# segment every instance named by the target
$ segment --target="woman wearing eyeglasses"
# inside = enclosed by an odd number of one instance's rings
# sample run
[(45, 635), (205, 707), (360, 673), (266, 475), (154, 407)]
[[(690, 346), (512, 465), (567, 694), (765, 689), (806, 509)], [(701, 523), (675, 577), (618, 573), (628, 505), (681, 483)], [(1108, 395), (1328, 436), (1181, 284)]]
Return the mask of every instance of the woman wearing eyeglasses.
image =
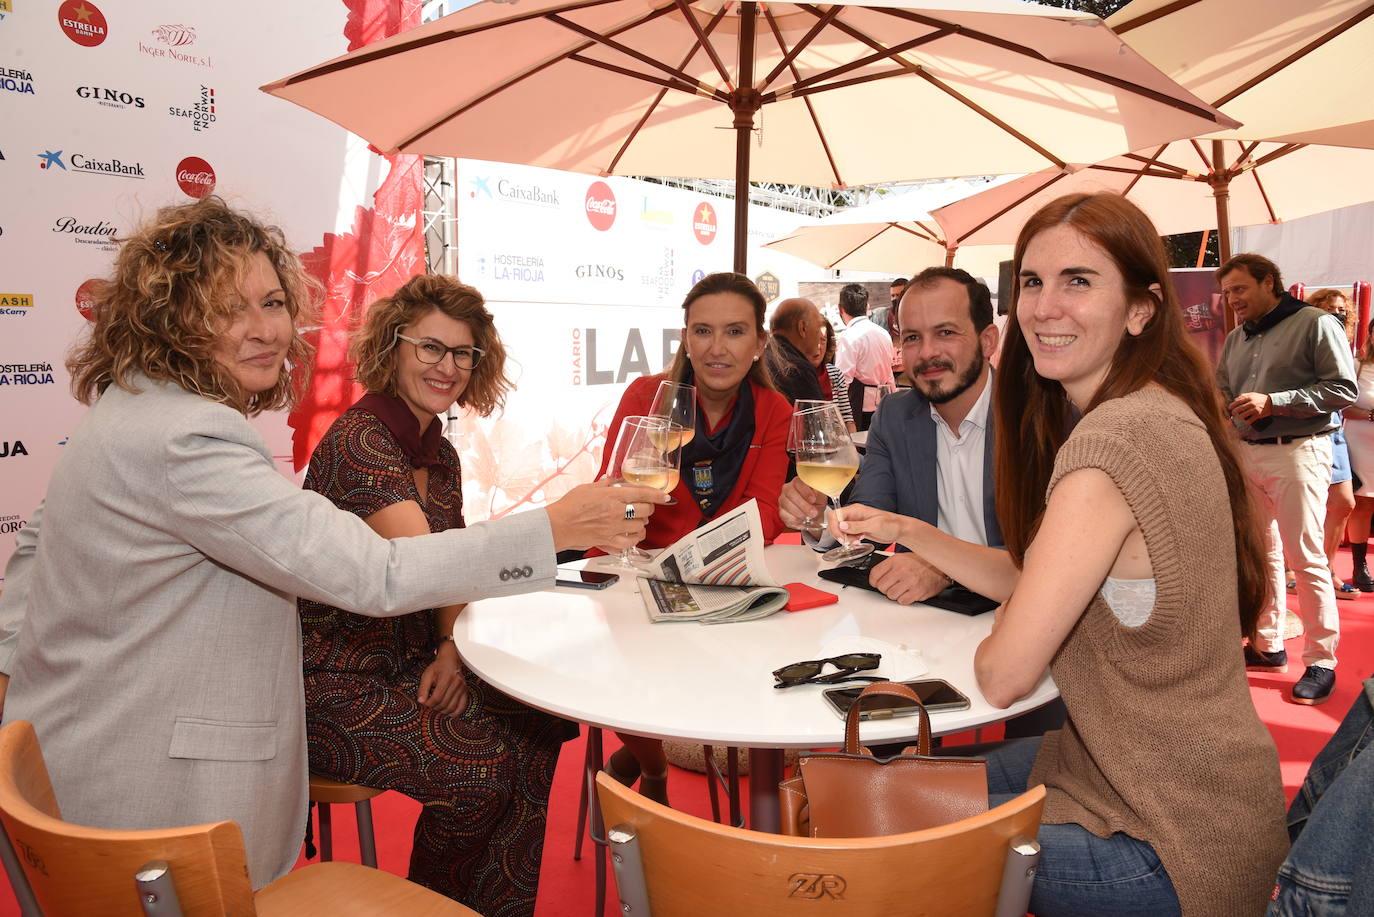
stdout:
[[(577, 734), (569, 723), (522, 705), (485, 684), (464, 666), (450, 635), (461, 604), (385, 619), (368, 618), (313, 601), (300, 600), (311, 773), (356, 784), (397, 790), (425, 804), (415, 832), (409, 877), (486, 915), (533, 914), (549, 793), (561, 742)], [(359, 516), (385, 538), (405, 537), (463, 527), (460, 471), (456, 450), (440, 433), (440, 419), (455, 403), (485, 416), (500, 406), (510, 385), (504, 374), (505, 352), (480, 292), (448, 276), (420, 275), (372, 306), (351, 348), (359, 379), (368, 392), (333, 424), (313, 453), (305, 485)]]

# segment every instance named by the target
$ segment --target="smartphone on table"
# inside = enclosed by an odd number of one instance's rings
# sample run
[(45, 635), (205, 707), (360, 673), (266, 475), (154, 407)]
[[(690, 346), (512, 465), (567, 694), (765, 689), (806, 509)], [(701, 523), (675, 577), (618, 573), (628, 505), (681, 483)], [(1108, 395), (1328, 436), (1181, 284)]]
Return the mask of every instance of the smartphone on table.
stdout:
[(556, 569), (556, 586), (591, 589), (604, 589), (616, 583), (620, 577), (616, 574), (584, 569), (576, 569), (559, 566)]
[[(969, 698), (944, 679), (927, 679), (901, 682), (914, 692), (930, 713), (967, 709), (971, 706)], [(916, 715), (917, 706), (905, 698), (889, 696), (874, 696), (867, 700), (860, 714), (860, 720), (888, 719), (903, 716)], [(850, 707), (862, 692), (865, 686), (828, 689), (823, 694), (825, 699), (841, 718), (846, 718)]]

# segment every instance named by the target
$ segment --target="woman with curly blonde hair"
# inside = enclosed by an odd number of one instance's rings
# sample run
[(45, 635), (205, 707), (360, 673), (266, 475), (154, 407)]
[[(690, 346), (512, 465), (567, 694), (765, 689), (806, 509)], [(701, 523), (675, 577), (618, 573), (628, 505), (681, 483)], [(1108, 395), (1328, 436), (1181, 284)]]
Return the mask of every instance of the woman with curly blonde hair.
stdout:
[[(242, 827), (251, 882), (259, 888), (290, 870), (298, 855), (307, 813), (306, 741), (297, 596), (380, 617), (553, 585), (556, 549), (638, 541), (643, 521), (624, 519), (627, 497), (642, 518), (657, 492), (584, 486), (550, 507), (477, 527), (417, 538), (384, 541), (360, 519), (286, 480), (248, 416), (292, 404), (301, 384), (285, 368), (307, 354), (297, 323), (313, 311), (315, 287), (278, 231), (210, 197), (165, 209), (121, 244), (112, 278), (101, 287), (88, 338), (73, 350), (68, 366), (75, 395), (90, 406), (65, 446), (43, 503), (17, 537), (0, 600), (0, 700), (6, 720), (30, 720), (36, 728), (64, 818), (95, 828), (159, 828), (233, 819)], [(516, 579), (508, 571), (516, 563), (530, 572)]]
[[(577, 733), (575, 726), (514, 701), (483, 682), (464, 665), (450, 636), (462, 604), (447, 605), (393, 618), (372, 618), (303, 597), (299, 602), (304, 643), (308, 743), (312, 772), (347, 782), (400, 791), (425, 804), (415, 829), (409, 877), (490, 917), (530, 915), (534, 910), (549, 792), (561, 743)], [(461, 470), (455, 448), (441, 435), (439, 417), (456, 405), (484, 416), (499, 408), (510, 385), (504, 373), (505, 350), (480, 292), (450, 277), (420, 274), (371, 307), (350, 348), (358, 376), (368, 393), (338, 418), (313, 452), (305, 485), (362, 519), (383, 537), (404, 537), (463, 528)]]

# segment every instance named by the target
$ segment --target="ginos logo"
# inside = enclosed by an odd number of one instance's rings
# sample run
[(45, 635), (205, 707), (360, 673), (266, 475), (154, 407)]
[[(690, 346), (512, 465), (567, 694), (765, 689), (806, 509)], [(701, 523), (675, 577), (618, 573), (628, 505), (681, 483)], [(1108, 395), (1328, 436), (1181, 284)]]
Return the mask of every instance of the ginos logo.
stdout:
[(617, 209), (616, 199), (611, 189), (605, 182), (596, 181), (589, 187), (585, 200), (585, 211), (588, 219), (593, 228), (599, 231), (605, 231), (610, 229), (615, 220)]
[(623, 268), (614, 265), (602, 264), (587, 264), (575, 266), (575, 276), (581, 279), (603, 279), (619, 281), (624, 281)]
[(76, 94), (81, 98), (91, 100), (110, 107), (128, 107), (145, 108), (144, 98), (125, 91), (91, 86), (83, 86), (76, 89)]
[(96, 305), (95, 292), (99, 280), (93, 278), (85, 281), (77, 288), (75, 295), (75, 302), (78, 312), (88, 321), (93, 321), (93, 311)]
[(717, 233), (718, 226), (716, 214), (712, 205), (708, 202), (703, 201), (694, 211), (692, 224), (695, 237), (700, 244), (707, 245), (713, 241)]
[(202, 158), (191, 156), (183, 159), (177, 166), (176, 177), (180, 189), (189, 196), (198, 199), (209, 195), (215, 187), (216, 175), (210, 164)]
[(101, 11), (88, 0), (65, 0), (58, 9), (58, 22), (64, 34), (76, 44), (86, 47), (93, 47), (102, 43), (107, 36), (107, 23)]

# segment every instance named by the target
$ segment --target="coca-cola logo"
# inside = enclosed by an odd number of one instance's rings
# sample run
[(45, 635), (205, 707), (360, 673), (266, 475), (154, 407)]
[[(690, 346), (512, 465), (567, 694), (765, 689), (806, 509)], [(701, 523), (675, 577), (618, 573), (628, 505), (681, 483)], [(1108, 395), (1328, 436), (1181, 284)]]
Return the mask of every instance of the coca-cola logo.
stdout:
[(95, 307), (95, 291), (99, 281), (94, 277), (83, 282), (77, 289), (75, 295), (75, 302), (78, 312), (88, 321), (93, 321), (93, 311)]
[(65, 35), (76, 44), (86, 47), (93, 47), (102, 43), (108, 35), (106, 19), (98, 8), (88, 0), (66, 0), (58, 8), (58, 23)]
[(191, 156), (183, 159), (177, 166), (176, 177), (180, 189), (188, 196), (199, 199), (208, 195), (215, 189), (216, 175), (210, 164), (202, 158)]
[(611, 189), (604, 181), (597, 181), (592, 183), (587, 192), (585, 200), (585, 211), (588, 219), (593, 228), (599, 231), (609, 230), (615, 221), (617, 209), (617, 202)]
[(694, 234), (699, 244), (708, 245), (713, 241), (717, 233), (718, 226), (716, 214), (712, 205), (704, 201), (694, 209), (692, 224)]

